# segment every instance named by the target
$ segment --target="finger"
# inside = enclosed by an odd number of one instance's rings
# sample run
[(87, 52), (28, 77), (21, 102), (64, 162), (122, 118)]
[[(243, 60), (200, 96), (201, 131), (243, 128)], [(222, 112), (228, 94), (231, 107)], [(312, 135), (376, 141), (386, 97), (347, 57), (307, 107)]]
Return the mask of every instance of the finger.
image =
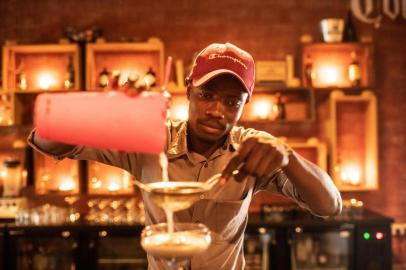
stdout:
[(248, 173), (242, 169), (235, 175), (234, 174), (234, 179), (239, 182), (243, 181), (248, 175)]
[(240, 166), (241, 162), (240, 157), (238, 156), (234, 156), (228, 163), (225, 168), (222, 172), (222, 178), (227, 179), (229, 179), (232, 175), (234, 170), (235, 170)]
[(263, 158), (263, 157), (267, 155), (267, 151), (269, 151), (270, 147), (266, 145), (258, 143), (257, 143), (253, 150), (250, 152), (249, 156), (246, 157), (245, 162), (244, 168), (249, 174), (254, 175), (256, 176), (256, 172), (255, 170), (257, 166)]
[(271, 164), (273, 160), (277, 154), (275, 151), (271, 151), (271, 152), (261, 159), (261, 160), (258, 164), (255, 170), (258, 177), (260, 177), (267, 176), (270, 172), (268, 171), (268, 167), (272, 165)]
[(265, 175), (269, 177), (273, 175), (283, 167), (281, 165), (284, 158), (282, 155), (276, 155), (268, 164)]
[(237, 154), (232, 158), (225, 168), (222, 173), (222, 177), (227, 179), (231, 177), (234, 170), (238, 169), (244, 161), (245, 159), (253, 148), (255, 146), (256, 140), (252, 140), (250, 139), (243, 142), (238, 150)]

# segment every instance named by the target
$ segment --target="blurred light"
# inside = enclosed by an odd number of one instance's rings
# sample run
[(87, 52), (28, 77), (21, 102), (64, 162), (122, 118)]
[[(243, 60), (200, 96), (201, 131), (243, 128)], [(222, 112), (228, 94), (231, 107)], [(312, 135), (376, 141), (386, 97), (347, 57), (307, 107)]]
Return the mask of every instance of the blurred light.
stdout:
[(107, 187), (107, 190), (112, 192), (120, 190), (120, 186), (117, 182), (117, 179), (111, 179)]
[(341, 172), (341, 173), (340, 177), (343, 182), (348, 183), (354, 185), (359, 185), (361, 181), (360, 181), (361, 179), (360, 170), (358, 166), (357, 166), (351, 165), (353, 166), (348, 166), (344, 168)]
[(59, 190), (62, 191), (71, 191), (75, 189), (75, 183), (73, 179), (71, 178), (63, 178), (65, 179), (61, 181), (63, 182), (59, 185)]
[(3, 170), (5, 169), (1, 170), (0, 171), (0, 177), (2, 178), (6, 178), (7, 176), (7, 170)]
[(376, 239), (381, 240), (383, 239), (384, 235), (382, 232), (377, 232), (376, 235)]
[(340, 233), (339, 234), (341, 238), (348, 238), (350, 236), (350, 232), (348, 231), (340, 231)]
[(96, 177), (92, 177), (91, 180), (93, 190), (94, 189), (98, 189), (102, 186), (102, 182)]
[(317, 80), (322, 84), (328, 85), (337, 85), (339, 78), (339, 69), (335, 66), (331, 66), (325, 65), (327, 66), (321, 66), (318, 70)]
[(126, 172), (128, 171), (123, 171), (122, 185), (125, 190), (129, 189), (130, 185), (130, 180), (131, 176), (130, 173)]
[(188, 104), (175, 104), (177, 105), (173, 105), (171, 109), (170, 114), (171, 119), (175, 120), (186, 121), (188, 118)]
[(304, 230), (300, 227), (296, 227), (295, 230), (296, 233), (302, 233), (303, 231)]
[(53, 76), (52, 76), (48, 73), (44, 73), (39, 76), (38, 84), (40, 89), (43, 90), (48, 90), (51, 86), (55, 85), (56, 82)]
[(369, 240), (371, 236), (370, 233), (366, 232), (364, 232), (363, 237), (365, 240)]
[(253, 101), (252, 108), (252, 114), (254, 118), (263, 119), (268, 119), (277, 112), (277, 106), (273, 106), (275, 105), (269, 100), (265, 99), (258, 99), (260, 100)]

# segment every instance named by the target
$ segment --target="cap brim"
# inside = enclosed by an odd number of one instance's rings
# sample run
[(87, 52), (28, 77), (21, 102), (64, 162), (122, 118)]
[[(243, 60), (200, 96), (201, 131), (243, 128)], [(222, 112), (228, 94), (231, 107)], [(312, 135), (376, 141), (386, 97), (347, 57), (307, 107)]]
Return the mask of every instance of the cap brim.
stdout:
[(220, 75), (225, 74), (230, 74), (237, 78), (241, 83), (242, 85), (249, 95), (251, 94), (250, 90), (245, 84), (243, 80), (239, 75), (232, 71), (227, 69), (220, 69), (209, 72), (200, 78), (192, 80), (192, 85), (195, 87), (199, 87), (203, 85), (209, 81)]

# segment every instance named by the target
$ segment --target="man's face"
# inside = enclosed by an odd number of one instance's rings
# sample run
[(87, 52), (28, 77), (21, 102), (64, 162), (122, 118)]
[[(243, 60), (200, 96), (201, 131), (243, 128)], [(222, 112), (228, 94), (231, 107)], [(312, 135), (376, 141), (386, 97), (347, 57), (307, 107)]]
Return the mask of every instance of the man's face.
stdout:
[(188, 121), (190, 132), (199, 139), (209, 142), (214, 142), (220, 139), (229, 133), (232, 128), (238, 121), (242, 113), (244, 105), (247, 101), (248, 95), (241, 83), (238, 79), (230, 75), (220, 75), (202, 86), (198, 87), (189, 86), (188, 91), (188, 97), (190, 102), (189, 109), (189, 119)]

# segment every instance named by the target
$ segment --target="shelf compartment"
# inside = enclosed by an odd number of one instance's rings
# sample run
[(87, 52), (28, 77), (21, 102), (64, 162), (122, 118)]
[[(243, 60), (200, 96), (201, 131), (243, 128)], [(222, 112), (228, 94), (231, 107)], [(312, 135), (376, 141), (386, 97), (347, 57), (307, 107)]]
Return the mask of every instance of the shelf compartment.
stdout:
[(59, 161), (35, 151), (34, 154), (35, 182), (35, 190), (36, 194), (60, 194), (64, 195), (73, 194), (79, 194), (79, 161), (76, 160), (66, 159)]
[(102, 43), (88, 44), (86, 48), (86, 88), (89, 90), (102, 90), (103, 88), (99, 86), (99, 76), (105, 68), (111, 75), (112, 71), (116, 70), (120, 71), (121, 76), (128, 76), (132, 73), (139, 76), (145, 75), (150, 67), (156, 74), (156, 84), (160, 85), (163, 79), (164, 51), (164, 45), (158, 38), (150, 38), (147, 42), (127, 43)]
[(108, 195), (115, 194), (132, 194), (134, 190), (131, 182), (132, 178), (131, 174), (124, 170), (119, 168), (107, 165), (94, 161), (88, 161), (88, 193), (92, 195), (99, 195), (104, 194)]
[(280, 138), (286, 142), (291, 148), (302, 156), (309, 161), (319, 166), (322, 170), (327, 170), (327, 147), (325, 143), (320, 141), (317, 137), (312, 137), (304, 141), (291, 141), (285, 138)]
[(370, 190), (374, 190), (378, 189), (377, 136), (377, 104), (375, 95), (370, 91), (365, 91), (359, 95), (345, 95), (340, 91), (333, 91), (330, 96), (330, 117), (328, 125), (328, 131), (330, 143), (330, 173), (339, 189), (343, 191)]
[[(79, 90), (80, 86), (80, 68), (79, 49), (78, 45), (68, 44), (47, 44), (43, 45), (8, 45), (3, 47), (3, 89), (10, 91), (20, 91), (27, 92), (40, 90), (45, 91), (72, 90)], [(72, 64), (74, 77), (72, 84), (65, 85), (65, 82), (69, 77), (68, 65)]]
[[(352, 61), (351, 53), (355, 52), (356, 56), (356, 59), (359, 63), (361, 74), (361, 83), (356, 87), (372, 87), (374, 83), (373, 64), (373, 50), (371, 44), (351, 43), (338, 43), (334, 44), (320, 43), (313, 44), (306, 44), (302, 49), (302, 82), (304, 87), (311, 87), (319, 89), (328, 89), (332, 87), (349, 88), (355, 87), (350, 80), (348, 73), (348, 68)], [(310, 84), (310, 76), (312, 81)]]

